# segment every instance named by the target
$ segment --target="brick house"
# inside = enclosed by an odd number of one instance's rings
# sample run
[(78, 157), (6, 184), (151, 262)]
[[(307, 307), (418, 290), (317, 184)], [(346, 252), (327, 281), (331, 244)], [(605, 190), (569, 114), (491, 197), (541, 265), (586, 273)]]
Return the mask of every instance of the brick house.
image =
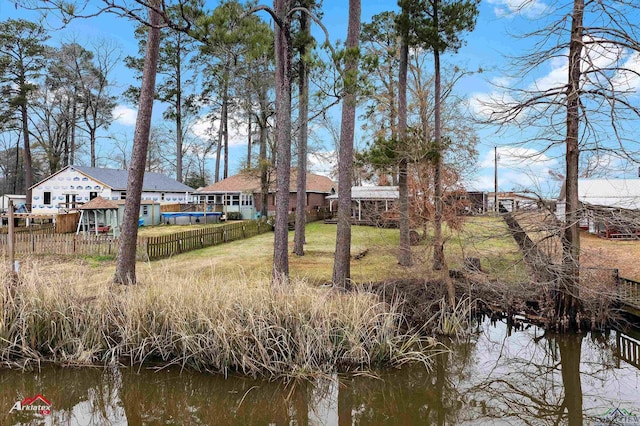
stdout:
[[(254, 171), (245, 171), (238, 174), (199, 189), (193, 193), (194, 198), (198, 203), (206, 204), (208, 210), (219, 211), (226, 213), (233, 212), (240, 212), (243, 219), (255, 218), (262, 209), (261, 185), (259, 175)], [(307, 211), (328, 206), (327, 196), (335, 193), (336, 184), (327, 177), (310, 173), (307, 173), (307, 182), (305, 195), (306, 199), (305, 207)], [(275, 172), (271, 172), (267, 202), (267, 214), (275, 214)], [(297, 199), (296, 185), (297, 171), (292, 168), (291, 175), (291, 183), (289, 201), (289, 212), (294, 211)]]

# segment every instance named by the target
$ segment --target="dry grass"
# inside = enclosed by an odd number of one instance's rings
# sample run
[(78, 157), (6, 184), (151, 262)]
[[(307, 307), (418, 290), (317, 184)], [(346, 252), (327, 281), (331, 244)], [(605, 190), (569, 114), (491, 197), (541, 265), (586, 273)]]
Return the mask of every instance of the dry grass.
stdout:
[[(359, 289), (346, 294), (318, 285), (330, 281), (335, 245), (335, 226), (313, 223), (307, 229), (306, 256), (290, 256), (291, 285), (280, 291), (269, 286), (272, 262), (273, 238), (272, 233), (188, 253), (161, 261), (137, 264), (139, 286), (116, 287), (111, 284), (115, 262), (104, 259), (92, 258), (62, 261), (55, 258), (21, 259), (21, 283), (15, 287), (9, 286), (6, 271), (0, 271), (3, 288), (0, 300), (0, 361), (9, 364), (49, 361), (68, 364), (131, 363), (155, 362), (223, 373), (232, 370), (255, 376), (309, 376), (345, 369), (367, 369), (380, 364), (392, 365), (413, 361), (428, 363), (433, 341), (407, 331), (406, 318), (398, 301), (381, 301), (377, 295)], [(405, 269), (397, 265), (398, 230), (353, 227), (352, 254), (367, 253), (362, 258), (352, 260), (352, 277), (360, 284), (410, 277), (423, 279), (440, 278), (431, 269), (431, 249), (428, 239), (413, 249), (415, 265)], [(448, 232), (447, 255), (449, 267), (461, 269), (465, 257), (479, 257), (490, 277), (510, 276), (526, 280), (526, 270), (502, 220), (491, 218), (473, 218), (462, 233)]]
[[(640, 256), (640, 241), (611, 240), (599, 237), (582, 230), (580, 235), (581, 249), (581, 266), (587, 268), (618, 269), (621, 276), (640, 281), (640, 264), (637, 260)], [(537, 242), (544, 251), (549, 254), (559, 262), (561, 258), (561, 248), (560, 241), (557, 235), (557, 225), (550, 216), (537, 213), (518, 214), (518, 221), (533, 241)]]
[(0, 362), (13, 366), (46, 361), (73, 365), (130, 363), (138, 364), (151, 362), (225, 374), (232, 370), (253, 376), (276, 377), (310, 376), (348, 369), (368, 369), (380, 365), (394, 365), (415, 361), (428, 363), (433, 342), (407, 331), (398, 305), (381, 302), (376, 295), (363, 291), (340, 293), (331, 288), (310, 286), (302, 280), (295, 280), (285, 290), (272, 289), (267, 280), (228, 279), (224, 280), (203, 278), (197, 275), (178, 277), (168, 270), (140, 271), (146, 284), (131, 287), (111, 286), (101, 277), (87, 280), (86, 271), (79, 269), (53, 275), (46, 273), (50, 268), (37, 262), (22, 265), (20, 284), (10, 285), (6, 269), (2, 271), (2, 290), (0, 300)]

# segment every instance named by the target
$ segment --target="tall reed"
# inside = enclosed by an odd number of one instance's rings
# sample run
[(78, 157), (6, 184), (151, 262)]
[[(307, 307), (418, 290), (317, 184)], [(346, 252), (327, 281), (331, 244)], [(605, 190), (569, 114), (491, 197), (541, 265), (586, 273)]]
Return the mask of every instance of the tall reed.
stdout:
[(250, 376), (279, 377), (309, 376), (348, 369), (367, 369), (382, 365), (395, 365), (415, 361), (428, 365), (433, 341), (407, 332), (399, 304), (381, 302), (377, 296), (362, 290), (346, 293), (311, 286), (303, 281), (293, 281), (285, 290), (272, 290), (267, 279), (252, 282), (240, 276), (224, 281), (218, 278), (176, 275), (156, 264), (143, 272), (142, 285), (126, 287), (111, 285), (107, 282), (85, 284), (92, 279), (83, 271), (58, 275), (47, 273), (36, 262), (22, 267), (19, 284), (13, 285), (4, 278), (0, 299), (0, 362), (10, 365), (23, 365), (34, 362), (51, 362), (69, 364), (130, 364), (155, 363), (180, 366), (218, 373), (239, 372)]

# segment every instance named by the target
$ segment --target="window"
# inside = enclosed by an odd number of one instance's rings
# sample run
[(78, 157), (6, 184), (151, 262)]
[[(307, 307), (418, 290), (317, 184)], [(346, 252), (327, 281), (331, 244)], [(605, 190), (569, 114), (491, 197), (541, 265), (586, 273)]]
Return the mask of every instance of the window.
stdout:
[(253, 195), (251, 194), (242, 194), (241, 197), (241, 205), (244, 206), (252, 206), (253, 204)]
[(240, 205), (240, 195), (233, 195), (229, 198), (231, 198), (230, 206), (231, 205), (237, 206)]
[(161, 201), (164, 201), (165, 199), (165, 193), (161, 193)]
[(142, 208), (142, 212), (143, 216), (148, 216), (149, 212), (148, 209), (148, 205), (143, 205)]
[(90, 194), (89, 199), (91, 200), (97, 197), (97, 192), (90, 192)]
[(46, 205), (50, 205), (51, 203), (51, 192), (44, 192), (44, 204)]
[(120, 199), (122, 200), (126, 200), (126, 192), (124, 191), (123, 190), (120, 194)]

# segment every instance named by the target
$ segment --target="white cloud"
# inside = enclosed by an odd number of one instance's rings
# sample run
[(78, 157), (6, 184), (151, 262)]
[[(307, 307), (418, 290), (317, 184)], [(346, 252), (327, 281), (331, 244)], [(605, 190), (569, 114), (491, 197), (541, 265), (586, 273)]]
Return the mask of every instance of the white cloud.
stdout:
[(489, 93), (472, 93), (468, 101), (468, 106), (472, 113), (481, 119), (489, 119), (491, 118), (498, 119), (511, 105), (515, 105), (515, 100), (507, 91), (497, 90)]
[(308, 155), (308, 160), (307, 168), (309, 172), (329, 177), (334, 179), (334, 171), (336, 167), (336, 151), (324, 151), (322, 152), (318, 152), (312, 153)]
[[(504, 168), (513, 168), (522, 169), (526, 167), (539, 170), (557, 167), (558, 163), (556, 159), (550, 157), (545, 154), (534, 149), (522, 147), (510, 146), (501, 146), (497, 148), (498, 158), (498, 166)], [(485, 154), (480, 163), (479, 168), (493, 168), (495, 164), (494, 160), (495, 156), (494, 151), (490, 150)]]
[(539, 0), (489, 0), (488, 3), (495, 5), (494, 12), (498, 17), (505, 17), (516, 15), (521, 15), (530, 18), (536, 18), (542, 16), (546, 11), (548, 7), (543, 1)]
[(613, 78), (613, 84), (617, 89), (621, 91), (638, 92), (640, 89), (640, 53), (635, 52), (630, 55), (629, 54), (619, 70)]
[[(191, 125), (190, 130), (196, 137), (205, 140), (213, 138), (217, 139), (218, 135), (218, 131), (220, 124), (220, 120), (216, 119), (212, 121), (205, 116), (202, 116), (195, 120), (193, 124)], [(234, 120), (229, 120), (230, 129), (229, 130), (229, 146), (246, 145), (248, 140), (248, 130), (246, 125), (243, 121), (240, 125), (234, 124)]]
[(137, 116), (137, 110), (124, 105), (117, 105), (112, 111), (112, 115), (115, 120), (119, 123), (126, 126), (134, 126), (136, 122)]
[[(559, 170), (561, 166), (557, 159), (550, 157), (546, 154), (533, 149), (515, 146), (502, 146), (498, 149), (498, 185), (499, 191), (520, 191), (527, 190), (548, 196), (555, 193), (557, 183), (554, 179), (554, 171)], [(468, 180), (465, 184), (467, 188), (490, 191), (494, 190), (494, 150), (489, 150), (480, 161), (480, 170), (478, 174)]]

